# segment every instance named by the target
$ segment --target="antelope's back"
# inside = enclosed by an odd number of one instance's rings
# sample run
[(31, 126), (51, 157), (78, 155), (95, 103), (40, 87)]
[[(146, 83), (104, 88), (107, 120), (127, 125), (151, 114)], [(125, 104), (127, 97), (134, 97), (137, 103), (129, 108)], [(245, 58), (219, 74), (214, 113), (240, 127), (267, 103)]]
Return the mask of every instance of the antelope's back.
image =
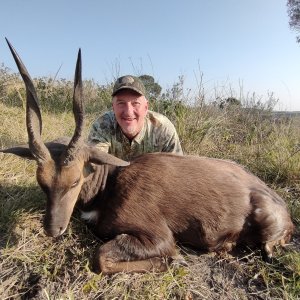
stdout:
[[(174, 154), (160, 153), (144, 154), (137, 158), (118, 175), (118, 191), (119, 197), (125, 200), (121, 202), (124, 210), (134, 212), (137, 218), (141, 216), (137, 214), (153, 213), (153, 220), (157, 214), (163, 214), (171, 227), (178, 228), (178, 222), (190, 222), (191, 219), (199, 219), (221, 223), (225, 221), (244, 219), (251, 209), (249, 196), (252, 189), (257, 189), (268, 190), (268, 187), (256, 177), (245, 170), (239, 165), (229, 161), (193, 156), (179, 156)], [(125, 206), (129, 206), (128, 210)]]

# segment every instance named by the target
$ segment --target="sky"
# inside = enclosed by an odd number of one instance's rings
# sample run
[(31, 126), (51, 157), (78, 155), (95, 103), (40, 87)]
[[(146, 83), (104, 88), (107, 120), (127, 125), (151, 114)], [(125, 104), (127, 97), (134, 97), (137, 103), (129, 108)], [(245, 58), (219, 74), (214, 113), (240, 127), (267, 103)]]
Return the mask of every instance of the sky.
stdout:
[(115, 77), (129, 74), (138, 75), (147, 74), (153, 76), (164, 90), (171, 88), (181, 76), (184, 80), (184, 92), (191, 96), (198, 93), (200, 81), (207, 99), (212, 101), (214, 97), (242, 96), (246, 98), (255, 93), (256, 97), (262, 101), (267, 101), (271, 95), (279, 101), (275, 110), (300, 111), (300, 45), (296, 41), (297, 33), (289, 28), (289, 19), (287, 14), (286, 1), (280, 0), (129, 0), (97, 0), (53, 0), (49, 1), (37, 0), (1, 0), (0, 37), (0, 62), (16, 73), (17, 69), (5, 41), (5, 36), (11, 42), (21, 57), (32, 77), (48, 76), (73, 80), (77, 51), (81, 47), (83, 64), (83, 78), (93, 80), (100, 84), (110, 83)]

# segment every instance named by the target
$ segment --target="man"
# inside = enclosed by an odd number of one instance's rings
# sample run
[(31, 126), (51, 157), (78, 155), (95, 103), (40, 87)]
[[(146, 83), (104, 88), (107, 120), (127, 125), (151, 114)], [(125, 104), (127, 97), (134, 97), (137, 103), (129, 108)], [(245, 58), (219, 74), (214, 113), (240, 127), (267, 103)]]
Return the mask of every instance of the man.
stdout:
[(112, 99), (112, 103), (113, 111), (106, 112), (93, 123), (88, 138), (89, 142), (93, 144), (101, 150), (112, 154), (124, 160), (129, 160), (143, 153), (154, 152), (169, 152), (182, 154), (182, 150), (176, 130), (174, 126), (167, 117), (155, 112), (149, 111), (145, 88), (140, 79), (130, 75), (118, 78), (113, 88)]

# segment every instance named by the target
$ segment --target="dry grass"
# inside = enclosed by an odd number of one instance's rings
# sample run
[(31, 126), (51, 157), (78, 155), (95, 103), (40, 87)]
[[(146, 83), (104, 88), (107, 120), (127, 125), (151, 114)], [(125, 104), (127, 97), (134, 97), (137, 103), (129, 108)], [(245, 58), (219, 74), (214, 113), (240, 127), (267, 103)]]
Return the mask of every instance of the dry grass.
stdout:
[[(238, 249), (235, 254), (219, 256), (214, 254), (198, 253), (190, 249), (179, 248), (188, 263), (188, 267), (172, 266), (166, 273), (128, 274), (118, 274), (110, 276), (95, 275), (90, 269), (91, 258), (96, 248), (101, 243), (88, 229), (75, 212), (67, 231), (61, 238), (53, 239), (45, 236), (42, 227), (42, 221), (45, 203), (45, 197), (35, 182), (35, 163), (9, 155), (0, 154), (0, 289), (1, 299), (187, 299), (298, 299), (300, 292), (300, 237), (299, 233), (300, 219), (300, 157), (296, 147), (299, 143), (300, 127), (292, 121), (276, 124), (265, 116), (252, 114), (241, 111), (233, 113), (227, 110), (221, 111), (211, 106), (194, 110), (183, 108), (171, 116), (176, 125), (186, 153), (234, 159), (242, 163), (269, 183), (287, 200), (297, 227), (297, 231), (290, 249), (280, 254), (273, 264), (267, 264), (262, 261), (259, 251), (254, 252), (248, 249)], [(24, 111), (21, 104), (17, 108), (0, 102), (0, 116), (2, 123), (0, 130), (0, 144), (2, 148), (27, 141)], [(73, 115), (69, 112), (48, 112), (43, 114), (44, 129), (43, 136), (46, 141), (62, 136), (72, 134), (74, 126)], [(87, 125), (96, 116), (88, 115)]]

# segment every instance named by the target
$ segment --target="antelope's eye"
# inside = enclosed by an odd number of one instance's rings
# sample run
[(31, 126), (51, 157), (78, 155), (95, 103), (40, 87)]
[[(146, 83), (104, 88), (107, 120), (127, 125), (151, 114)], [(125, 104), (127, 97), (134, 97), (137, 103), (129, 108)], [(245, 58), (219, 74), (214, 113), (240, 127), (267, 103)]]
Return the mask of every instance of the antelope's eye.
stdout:
[(80, 178), (75, 181), (74, 182), (71, 186), (71, 188), (75, 187), (79, 184), (80, 180)]

